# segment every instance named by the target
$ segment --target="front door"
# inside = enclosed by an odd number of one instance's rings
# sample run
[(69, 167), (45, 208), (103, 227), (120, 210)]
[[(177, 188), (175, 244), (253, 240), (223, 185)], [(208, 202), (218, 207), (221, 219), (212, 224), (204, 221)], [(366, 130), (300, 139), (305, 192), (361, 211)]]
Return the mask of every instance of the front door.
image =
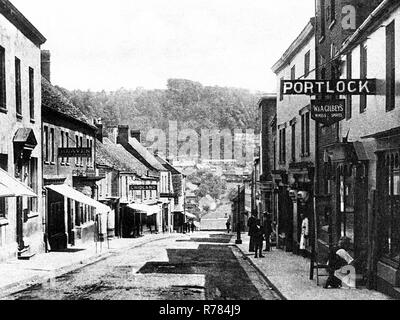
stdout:
[(75, 244), (74, 224), (72, 205), (71, 202), (73, 201), (70, 199), (68, 199), (67, 202), (67, 217), (68, 235), (68, 244), (74, 246)]
[(21, 197), (17, 197), (16, 202), (17, 206), (17, 210), (16, 219), (17, 219), (16, 224), (17, 238), (18, 250), (21, 251), (25, 249), (25, 245), (23, 237), (23, 225), (24, 223), (23, 218), (24, 220), (23, 213), (23, 198)]
[(64, 202), (64, 197), (55, 192), (49, 191), (48, 210), (48, 224), (49, 242), (51, 251), (66, 250), (68, 242), (65, 223)]

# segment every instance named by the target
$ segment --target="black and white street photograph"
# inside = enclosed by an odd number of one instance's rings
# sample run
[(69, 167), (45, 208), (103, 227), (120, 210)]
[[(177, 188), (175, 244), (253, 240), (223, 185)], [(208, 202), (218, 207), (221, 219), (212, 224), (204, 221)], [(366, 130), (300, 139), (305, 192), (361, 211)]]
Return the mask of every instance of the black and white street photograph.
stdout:
[(147, 304), (147, 318), (206, 318), (237, 319), (246, 315), (250, 302), (266, 308), (281, 301), (394, 301), (400, 299), (400, 0), (147, 0), (0, 0), (0, 304), (21, 301), (127, 301)]

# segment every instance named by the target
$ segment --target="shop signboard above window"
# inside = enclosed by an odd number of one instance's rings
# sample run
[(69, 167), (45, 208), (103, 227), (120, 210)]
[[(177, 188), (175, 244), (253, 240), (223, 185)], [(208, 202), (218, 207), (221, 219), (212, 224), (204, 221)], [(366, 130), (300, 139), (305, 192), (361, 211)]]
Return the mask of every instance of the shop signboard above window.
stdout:
[(67, 158), (72, 157), (70, 158), (77, 157), (91, 157), (92, 155), (92, 148), (59, 148), (58, 151), (58, 157), (61, 158)]
[(129, 187), (131, 191), (157, 191), (157, 185), (130, 185), (130, 187)]
[(346, 114), (345, 113), (345, 105), (346, 103), (344, 99), (340, 100), (311, 100), (311, 118), (317, 122), (328, 126), (341, 121), (345, 119)]
[(347, 80), (281, 80), (281, 91), (282, 95), (356, 95), (376, 95), (376, 79), (355, 79)]

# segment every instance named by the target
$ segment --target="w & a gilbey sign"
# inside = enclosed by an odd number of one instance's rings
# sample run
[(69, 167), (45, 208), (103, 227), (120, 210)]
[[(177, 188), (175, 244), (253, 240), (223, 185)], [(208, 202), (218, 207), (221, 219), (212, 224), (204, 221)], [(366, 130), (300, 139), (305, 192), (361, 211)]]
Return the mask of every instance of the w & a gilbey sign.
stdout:
[(333, 124), (341, 121), (345, 119), (345, 100), (311, 100), (311, 118), (317, 122), (329, 126)]

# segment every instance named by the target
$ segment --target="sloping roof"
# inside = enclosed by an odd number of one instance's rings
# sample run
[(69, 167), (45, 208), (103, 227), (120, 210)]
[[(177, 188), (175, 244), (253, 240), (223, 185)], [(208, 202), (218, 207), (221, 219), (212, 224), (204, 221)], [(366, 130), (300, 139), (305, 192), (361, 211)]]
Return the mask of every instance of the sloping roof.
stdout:
[(76, 120), (92, 128), (96, 128), (90, 122), (88, 118), (84, 115), (80, 109), (76, 106), (58, 89), (54, 86), (46, 79), (42, 76), (42, 106), (49, 108), (65, 116)]
[(174, 175), (178, 175), (183, 174), (180, 172), (167, 161), (159, 156), (160, 155), (154, 155), (157, 160), (169, 171)]
[(46, 39), (31, 23), (9, 0), (0, 0), (0, 13), (13, 24), (29, 39), (36, 45), (39, 46), (45, 43)]
[(138, 160), (140, 160), (144, 165), (149, 166), (155, 170), (158, 171), (167, 171), (167, 169), (156, 159), (154, 155), (147, 150), (137, 139), (133, 138), (129, 138), (129, 145), (136, 151)]
[(292, 43), (279, 60), (272, 66), (272, 70), (276, 75), (284, 67), (288, 64), (304, 45), (314, 36), (315, 32), (315, 18), (311, 18), (305, 27), (298, 36)]
[(113, 143), (110, 139), (104, 137), (103, 141), (101, 153), (103, 158), (108, 162), (114, 164), (118, 168), (128, 171), (132, 172), (136, 172), (140, 176), (146, 176), (147, 172), (147, 167), (131, 154), (121, 145)]

